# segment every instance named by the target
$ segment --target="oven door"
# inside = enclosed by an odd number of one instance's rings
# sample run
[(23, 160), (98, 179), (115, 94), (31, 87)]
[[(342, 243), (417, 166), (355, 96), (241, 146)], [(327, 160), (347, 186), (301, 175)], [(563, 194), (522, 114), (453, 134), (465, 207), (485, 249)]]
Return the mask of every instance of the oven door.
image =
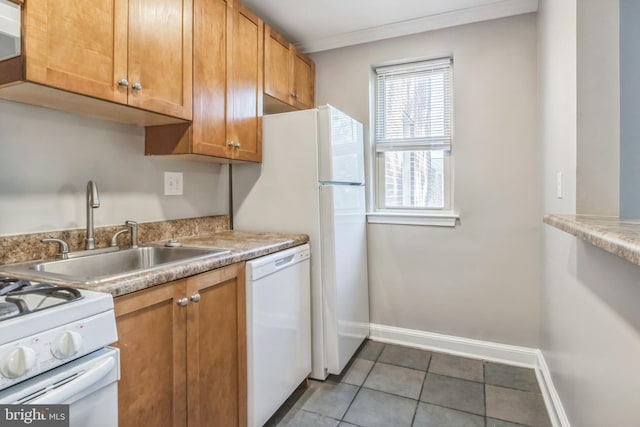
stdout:
[(117, 427), (118, 422), (117, 401), (117, 382), (120, 376), (119, 367), (119, 353), (117, 349), (111, 348), (104, 348), (6, 389), (0, 392), (0, 404), (69, 404), (70, 427)]

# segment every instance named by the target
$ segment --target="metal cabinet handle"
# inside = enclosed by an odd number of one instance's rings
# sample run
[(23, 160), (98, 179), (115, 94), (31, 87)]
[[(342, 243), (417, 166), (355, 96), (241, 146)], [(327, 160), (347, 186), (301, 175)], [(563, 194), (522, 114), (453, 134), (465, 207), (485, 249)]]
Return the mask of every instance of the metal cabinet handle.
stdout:
[(196, 303), (200, 301), (201, 297), (199, 293), (195, 293), (197, 294), (193, 294), (190, 298), (192, 302)]
[(134, 90), (138, 91), (142, 90), (142, 86), (141, 83), (137, 82), (135, 83), (134, 83), (132, 87)]
[(229, 147), (232, 148), (238, 148), (238, 150), (241, 146), (241, 144), (233, 141), (230, 141), (228, 144)]
[(178, 306), (183, 307), (187, 305), (188, 303), (188, 299), (186, 298), (182, 298), (177, 301)]
[(295, 92), (294, 91), (291, 95), (292, 97), (297, 99), (297, 93)]
[(128, 80), (123, 78), (118, 81), (118, 85), (121, 86), (125, 87), (129, 85), (129, 84)]

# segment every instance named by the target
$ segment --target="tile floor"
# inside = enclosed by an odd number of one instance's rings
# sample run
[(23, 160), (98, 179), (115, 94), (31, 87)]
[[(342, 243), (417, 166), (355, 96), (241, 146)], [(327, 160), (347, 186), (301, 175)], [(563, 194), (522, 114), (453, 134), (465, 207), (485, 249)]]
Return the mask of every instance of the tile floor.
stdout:
[(515, 427), (522, 426), (549, 427), (550, 423), (535, 375), (533, 370), (371, 341), (367, 341), (351, 361), (341, 376), (330, 376), (325, 382), (310, 380), (307, 386), (296, 391), (265, 426), (272, 427), (354, 427), (396, 427), (409, 426), (432, 427)]

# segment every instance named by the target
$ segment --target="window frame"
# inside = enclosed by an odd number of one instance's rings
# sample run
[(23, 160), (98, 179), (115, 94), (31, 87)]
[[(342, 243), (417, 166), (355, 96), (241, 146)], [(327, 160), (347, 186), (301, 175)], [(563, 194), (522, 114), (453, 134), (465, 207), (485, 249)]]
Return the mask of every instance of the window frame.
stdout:
[[(414, 142), (403, 140), (399, 143), (377, 142), (379, 96), (378, 83), (379, 76), (377, 70), (388, 67), (373, 67), (374, 90), (373, 103), (372, 149), (375, 187), (374, 194), (374, 212), (368, 213), (368, 223), (450, 226), (455, 226), (459, 216), (453, 209), (454, 203), (453, 142), (454, 138), (453, 131), (454, 109), (453, 100), (454, 96), (453, 81), (453, 56), (405, 62), (392, 65), (394, 70), (409, 72), (422, 64), (440, 63), (448, 59), (450, 76), (449, 87), (449, 105), (450, 109), (449, 124), (450, 145), (443, 147), (443, 208), (405, 207), (390, 207), (385, 205), (386, 196), (385, 167), (385, 152), (406, 151), (424, 151), (425, 149), (438, 150), (442, 144), (431, 144), (423, 142)], [(381, 144), (390, 144), (386, 147), (380, 147)], [(394, 150), (394, 146), (399, 149)]]

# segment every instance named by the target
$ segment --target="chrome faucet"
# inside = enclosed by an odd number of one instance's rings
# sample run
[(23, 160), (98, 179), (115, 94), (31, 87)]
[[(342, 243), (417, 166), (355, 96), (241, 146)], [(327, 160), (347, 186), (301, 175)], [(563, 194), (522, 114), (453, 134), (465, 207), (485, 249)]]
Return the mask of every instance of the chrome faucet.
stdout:
[(93, 209), (100, 207), (100, 203), (97, 185), (91, 180), (87, 183), (86, 198), (86, 230), (85, 249), (88, 250), (95, 249), (94, 232), (94, 224)]
[(68, 259), (69, 257), (69, 247), (65, 240), (53, 238), (44, 238), (40, 240), (43, 243), (55, 243), (59, 245), (59, 251), (56, 255), (57, 260), (58, 259)]

